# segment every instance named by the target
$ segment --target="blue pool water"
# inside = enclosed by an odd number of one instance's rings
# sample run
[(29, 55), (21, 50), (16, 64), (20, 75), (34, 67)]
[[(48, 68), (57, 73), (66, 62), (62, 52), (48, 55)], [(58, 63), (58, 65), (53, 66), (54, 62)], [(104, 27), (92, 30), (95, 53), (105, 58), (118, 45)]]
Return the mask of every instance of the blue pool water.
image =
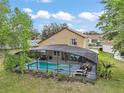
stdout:
[[(56, 72), (58, 73), (65, 74), (70, 74), (74, 72), (75, 70), (79, 68), (79, 65), (77, 64), (69, 64), (71, 65), (67, 64), (58, 64), (58, 65), (55, 63), (43, 61), (37, 61), (39, 62), (35, 62), (31, 64), (28, 64), (30, 65), (26, 67), (32, 70), (36, 70), (47, 71), (47, 68), (49, 72), (50, 71), (57, 73)], [(70, 68), (69, 69), (69, 67), (70, 67)]]

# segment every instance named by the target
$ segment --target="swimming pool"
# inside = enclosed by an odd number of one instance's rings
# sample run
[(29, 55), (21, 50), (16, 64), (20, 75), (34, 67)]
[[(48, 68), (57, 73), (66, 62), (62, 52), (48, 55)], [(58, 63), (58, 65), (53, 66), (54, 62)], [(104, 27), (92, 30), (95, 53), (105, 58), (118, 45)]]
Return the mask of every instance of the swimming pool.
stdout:
[(34, 62), (32, 63), (27, 65), (27, 68), (33, 70), (48, 71), (46, 70), (51, 71), (56, 73), (67, 74), (71, 74), (72, 73), (79, 68), (79, 65), (77, 64), (69, 64), (71, 65), (67, 64), (59, 64), (51, 62), (49, 62), (40, 60), (36, 62)]

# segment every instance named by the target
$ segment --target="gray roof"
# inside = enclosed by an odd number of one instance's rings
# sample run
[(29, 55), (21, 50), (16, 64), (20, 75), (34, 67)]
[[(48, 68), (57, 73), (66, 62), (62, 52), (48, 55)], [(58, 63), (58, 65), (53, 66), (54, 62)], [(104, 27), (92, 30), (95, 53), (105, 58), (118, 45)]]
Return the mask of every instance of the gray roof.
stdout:
[(98, 54), (97, 53), (92, 51), (85, 48), (83, 48), (72, 46), (65, 45), (59, 44), (55, 45), (48, 45), (41, 48), (36, 48), (38, 49), (34, 48), (36, 49), (30, 49), (33, 50), (42, 50), (40, 51), (45, 50), (50, 50), (64, 52), (70, 53), (85, 57), (86, 58), (90, 60), (95, 63), (97, 63), (98, 59)]

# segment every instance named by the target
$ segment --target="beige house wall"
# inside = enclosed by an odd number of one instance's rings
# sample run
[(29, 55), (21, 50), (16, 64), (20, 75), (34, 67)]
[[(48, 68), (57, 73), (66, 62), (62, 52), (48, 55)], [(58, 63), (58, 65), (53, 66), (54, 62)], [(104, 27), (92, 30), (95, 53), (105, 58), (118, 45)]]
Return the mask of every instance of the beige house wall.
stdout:
[(70, 31), (67, 29), (63, 29), (63, 30), (59, 32), (47, 39), (39, 43), (39, 47), (42, 47), (47, 45), (56, 44), (64, 44), (71, 45), (71, 39), (74, 39), (75, 38), (77, 42), (77, 45), (75, 46), (83, 48), (87, 48), (87, 42), (88, 44), (87, 39), (88, 38), (79, 35), (75, 33)]

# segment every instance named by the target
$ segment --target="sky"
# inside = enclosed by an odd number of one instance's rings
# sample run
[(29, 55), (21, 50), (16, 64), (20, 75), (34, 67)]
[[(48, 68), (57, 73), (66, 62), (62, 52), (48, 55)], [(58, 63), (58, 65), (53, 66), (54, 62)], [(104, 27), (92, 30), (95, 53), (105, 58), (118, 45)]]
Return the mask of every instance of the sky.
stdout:
[(31, 17), (33, 21), (34, 27), (40, 31), (41, 31), (42, 27), (47, 24), (54, 23), (56, 23), (55, 22), (59, 24), (62, 23), (66, 23), (70, 26), (69, 27), (77, 30), (82, 32), (91, 31), (99, 31), (99, 29), (95, 27), (99, 19), (98, 17), (103, 13), (103, 6), (100, 2), (100, 0), (9, 0), (11, 8), (14, 9), (16, 7), (17, 7), (22, 11), (26, 13)]

